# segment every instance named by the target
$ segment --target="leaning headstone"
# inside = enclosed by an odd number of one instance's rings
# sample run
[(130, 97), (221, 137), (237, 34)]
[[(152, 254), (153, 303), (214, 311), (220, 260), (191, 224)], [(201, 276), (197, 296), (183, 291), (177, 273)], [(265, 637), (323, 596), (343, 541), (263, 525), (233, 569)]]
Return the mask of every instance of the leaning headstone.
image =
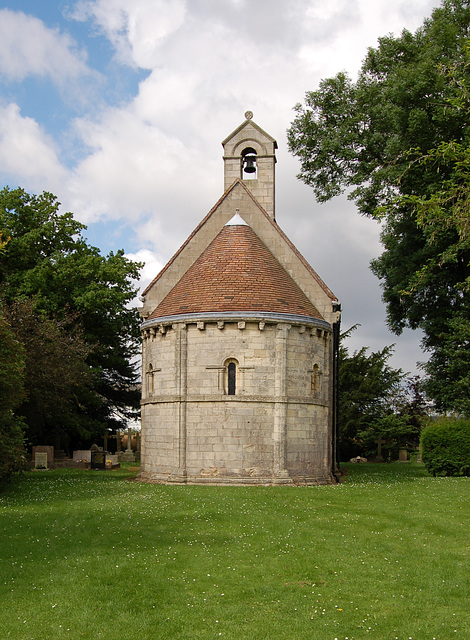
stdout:
[(47, 469), (48, 467), (48, 459), (47, 452), (36, 452), (34, 461), (35, 465), (35, 469)]
[(91, 451), (91, 469), (102, 469), (102, 470), (106, 469), (106, 452), (100, 451)]

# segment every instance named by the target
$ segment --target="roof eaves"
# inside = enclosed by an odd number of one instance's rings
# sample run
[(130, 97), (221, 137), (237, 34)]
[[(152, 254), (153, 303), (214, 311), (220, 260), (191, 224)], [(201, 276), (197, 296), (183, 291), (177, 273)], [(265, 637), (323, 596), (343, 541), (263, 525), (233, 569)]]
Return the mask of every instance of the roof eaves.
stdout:
[(212, 208), (159, 273), (146, 288), (141, 295), (145, 296), (150, 289), (162, 276), (186, 246), (204, 225), (221, 203), (237, 185), (241, 185), (247, 194), (259, 209), (266, 219), (279, 234), (301, 262), (322, 289), (332, 301), (338, 301), (337, 297), (329, 288), (288, 237), (260, 204), (248, 188), (240, 178), (237, 178), (227, 189)]

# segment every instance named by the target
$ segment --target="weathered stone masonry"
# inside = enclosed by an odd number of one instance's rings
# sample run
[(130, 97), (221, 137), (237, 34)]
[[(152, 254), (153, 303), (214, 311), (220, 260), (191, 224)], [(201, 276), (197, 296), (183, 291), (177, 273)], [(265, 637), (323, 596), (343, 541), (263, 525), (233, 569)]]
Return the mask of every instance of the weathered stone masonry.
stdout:
[[(143, 432), (143, 467), (152, 479), (183, 482), (189, 478), (193, 481), (244, 482), (289, 482), (292, 478), (304, 482), (325, 481), (324, 469), (329, 467), (328, 418), (329, 375), (327, 371), (331, 344), (331, 333), (327, 328), (262, 319), (257, 320), (179, 322), (143, 330), (145, 347), (144, 376), (145, 381), (142, 402), (143, 421), (158, 424), (158, 429)], [(236, 362), (237, 395), (227, 395), (227, 362)]]
[[(340, 317), (338, 300), (303, 258), (275, 222), (274, 195), (275, 141), (252, 121), (248, 111), (246, 120), (223, 142), (226, 192), (144, 293), (142, 315), (143, 354), (142, 367), (142, 454), (140, 479), (157, 482), (233, 484), (309, 484), (333, 482), (333, 328)], [(243, 179), (249, 153), (249, 166), (256, 179)]]

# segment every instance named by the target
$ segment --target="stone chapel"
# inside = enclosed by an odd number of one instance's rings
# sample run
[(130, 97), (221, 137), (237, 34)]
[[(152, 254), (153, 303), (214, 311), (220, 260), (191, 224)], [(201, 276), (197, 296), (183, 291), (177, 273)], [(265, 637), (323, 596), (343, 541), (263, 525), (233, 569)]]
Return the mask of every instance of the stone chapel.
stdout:
[(142, 294), (142, 427), (141, 480), (166, 483), (235, 484), (317, 484), (334, 482), (337, 350), (341, 309), (338, 300), (278, 226), (275, 213), (275, 187), (276, 141), (252, 120), (252, 112), (245, 113), (245, 121), (223, 141), (224, 194)]

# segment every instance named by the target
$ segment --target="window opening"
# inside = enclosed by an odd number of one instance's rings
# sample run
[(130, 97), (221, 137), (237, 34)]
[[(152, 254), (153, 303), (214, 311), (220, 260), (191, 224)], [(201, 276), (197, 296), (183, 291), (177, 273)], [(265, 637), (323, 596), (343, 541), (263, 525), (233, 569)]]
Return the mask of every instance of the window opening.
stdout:
[(233, 361), (228, 364), (228, 395), (235, 395), (236, 389), (236, 365)]
[(256, 152), (253, 148), (247, 147), (242, 153), (242, 179), (246, 180), (251, 179), (257, 179), (257, 165)]

